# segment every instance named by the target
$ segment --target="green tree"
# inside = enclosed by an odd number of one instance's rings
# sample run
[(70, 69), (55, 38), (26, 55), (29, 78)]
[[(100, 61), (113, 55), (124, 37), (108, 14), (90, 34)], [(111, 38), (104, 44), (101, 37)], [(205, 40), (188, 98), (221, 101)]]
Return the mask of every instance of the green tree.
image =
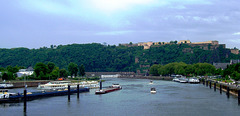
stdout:
[(56, 67), (56, 69), (55, 67), (51, 73), (51, 79), (55, 80), (56, 79), (59, 77), (60, 72), (59, 67)]
[(47, 66), (49, 70), (48, 74), (49, 73), (51, 73), (55, 67), (55, 64), (51, 62), (48, 62)]
[(153, 75), (154, 76), (159, 76), (158, 69), (161, 68), (161, 65), (155, 64), (151, 66), (149, 70), (149, 73)]
[(68, 70), (72, 78), (73, 74), (76, 78), (78, 70), (78, 65), (72, 62), (68, 65)]
[(59, 71), (60, 75), (60, 77), (67, 77), (68, 75), (67, 70), (65, 69), (60, 69), (60, 73)]
[(34, 71), (37, 77), (41, 79), (47, 79), (47, 76), (46, 76), (48, 69), (47, 65), (43, 63), (40, 62), (36, 64), (34, 68)]
[(83, 64), (82, 63), (79, 67), (79, 75), (83, 77), (85, 74), (85, 68)]

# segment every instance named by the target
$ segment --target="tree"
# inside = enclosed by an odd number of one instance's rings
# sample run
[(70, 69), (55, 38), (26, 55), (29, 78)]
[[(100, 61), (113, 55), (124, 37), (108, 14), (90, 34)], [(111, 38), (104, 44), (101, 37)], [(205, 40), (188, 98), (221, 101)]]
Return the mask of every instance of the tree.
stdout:
[(78, 65), (72, 62), (68, 65), (68, 70), (72, 78), (73, 74), (76, 78), (78, 70)]
[(55, 64), (51, 62), (48, 62), (47, 66), (49, 70), (48, 73), (51, 73), (55, 67)]
[(40, 62), (36, 64), (34, 68), (34, 71), (37, 77), (40, 77), (40, 79), (47, 79), (47, 76), (46, 76), (48, 69), (47, 65), (46, 65), (43, 63)]
[(85, 74), (85, 68), (83, 64), (81, 64), (81, 66), (79, 68), (79, 75), (83, 77)]
[(68, 75), (67, 70), (65, 69), (60, 69), (59, 74), (60, 72), (59, 76), (60, 74), (60, 77), (67, 77)]
[(149, 70), (149, 73), (153, 75), (154, 76), (159, 76), (158, 69), (161, 68), (161, 65), (155, 64), (151, 66)]
[(51, 79), (55, 80), (56, 79), (59, 77), (59, 70), (60, 72), (59, 67), (56, 67), (51, 73)]

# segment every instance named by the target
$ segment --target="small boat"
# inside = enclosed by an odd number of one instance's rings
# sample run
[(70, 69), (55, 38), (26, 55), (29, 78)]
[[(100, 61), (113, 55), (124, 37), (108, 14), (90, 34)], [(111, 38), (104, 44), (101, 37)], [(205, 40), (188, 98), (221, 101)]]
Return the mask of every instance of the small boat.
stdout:
[(188, 82), (191, 83), (200, 83), (199, 79), (195, 77), (191, 77), (193, 78), (189, 78)]
[(186, 78), (179, 78), (179, 82), (182, 83), (188, 83), (188, 79)]
[(157, 93), (156, 92), (156, 89), (155, 88), (151, 88), (151, 89), (150, 93), (153, 94)]
[(116, 88), (122, 88), (120, 85), (115, 83), (114, 85), (113, 83), (111, 87)]
[(175, 77), (174, 77), (172, 81), (177, 82), (181, 81), (178, 79), (180, 78)]
[(152, 79), (149, 84), (153, 84), (153, 83)]

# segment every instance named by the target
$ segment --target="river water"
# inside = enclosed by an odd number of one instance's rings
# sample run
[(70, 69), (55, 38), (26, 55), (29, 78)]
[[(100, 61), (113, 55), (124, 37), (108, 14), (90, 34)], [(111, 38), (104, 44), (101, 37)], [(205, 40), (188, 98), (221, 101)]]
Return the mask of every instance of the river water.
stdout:
[[(95, 95), (95, 90), (91, 88), (90, 92), (84, 93), (80, 93), (80, 99), (77, 99), (77, 94), (71, 95), (71, 99), (69, 102), (67, 96), (62, 96), (43, 98), (27, 102), (27, 111), (23, 113), (23, 103), (14, 103), (0, 104), (0, 116), (19, 116), (23, 115), (34, 116), (46, 116), (50, 115), (55, 116), (161, 116), (229, 116), (240, 116), (240, 107), (237, 101), (237, 97), (232, 96), (228, 99), (225, 93), (220, 94), (218, 89), (215, 93), (214, 90), (200, 84), (185, 84), (168, 81), (158, 80), (154, 80), (153, 84), (149, 84), (150, 80), (146, 79), (138, 79), (116, 78), (109, 78), (103, 83), (103, 87), (109, 86), (113, 83), (119, 83), (123, 88), (122, 90), (116, 91), (110, 93), (99, 95)], [(155, 87), (158, 92), (155, 94), (150, 94), (150, 87)], [(18, 92), (22, 92), (22, 89), (14, 89), (10, 91)], [(28, 91), (35, 91), (37, 88), (28, 88)]]

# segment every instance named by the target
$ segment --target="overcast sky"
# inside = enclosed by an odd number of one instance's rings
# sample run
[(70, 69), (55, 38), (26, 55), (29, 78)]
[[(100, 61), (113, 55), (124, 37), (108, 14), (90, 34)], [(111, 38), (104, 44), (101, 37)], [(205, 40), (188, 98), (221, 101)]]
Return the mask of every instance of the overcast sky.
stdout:
[(29, 48), (50, 47), (50, 45), (63, 45), (75, 43), (81, 44), (84, 43), (105, 43), (112, 45), (114, 44), (134, 42), (133, 43), (153, 41), (154, 42), (164, 42), (184, 40), (189, 40), (193, 42), (199, 42), (212, 40), (216, 40), (230, 48), (236, 47), (240, 48), (240, 0), (0, 0), (0, 48), (9, 48), (24, 47)]

